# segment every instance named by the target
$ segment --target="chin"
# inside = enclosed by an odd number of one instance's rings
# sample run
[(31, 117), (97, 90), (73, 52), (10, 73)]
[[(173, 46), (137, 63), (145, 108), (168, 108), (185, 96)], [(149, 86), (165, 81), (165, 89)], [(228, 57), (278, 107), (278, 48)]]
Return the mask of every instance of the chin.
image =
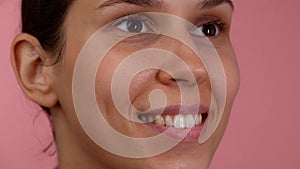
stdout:
[(168, 152), (162, 155), (151, 158), (145, 161), (146, 165), (148, 162), (149, 167), (145, 167), (147, 168), (156, 169), (162, 169), (160, 168), (169, 169), (208, 169), (210, 164), (211, 158), (207, 153), (205, 155), (201, 153), (193, 154), (185, 153), (183, 154), (172, 151), (173, 152)]

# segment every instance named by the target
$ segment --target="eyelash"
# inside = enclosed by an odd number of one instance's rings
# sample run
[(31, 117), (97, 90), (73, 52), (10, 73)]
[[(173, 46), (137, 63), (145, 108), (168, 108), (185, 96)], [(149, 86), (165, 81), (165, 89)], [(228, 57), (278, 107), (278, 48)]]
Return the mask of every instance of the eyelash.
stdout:
[(147, 23), (153, 25), (153, 22), (151, 22), (151, 18), (143, 14), (130, 14), (123, 16), (118, 19), (117, 20), (113, 22), (112, 26), (115, 27), (119, 25), (125, 21), (134, 20), (140, 20), (145, 23)]
[[(153, 26), (153, 27), (150, 27), (151, 32), (152, 31), (154, 30), (154, 23), (150, 17), (144, 14), (128, 14), (126, 15), (121, 17), (116, 20), (112, 23), (112, 25), (114, 28), (126, 21), (133, 20), (139, 20), (146, 24), (145, 25), (149, 26), (149, 24)], [(198, 28), (203, 25), (207, 25), (211, 24), (215, 25), (218, 29), (220, 34), (227, 31), (228, 29), (228, 25), (219, 18), (214, 16), (201, 16), (203, 17), (199, 18), (196, 25)], [(214, 38), (216, 37), (220, 35), (218, 35), (210, 38)]]
[(206, 24), (213, 24), (217, 26), (219, 28), (220, 32), (223, 32), (227, 30), (228, 28), (227, 24), (220, 19), (220, 18), (213, 16), (204, 16), (199, 19), (201, 21), (199, 25), (195, 25), (197, 26), (200, 26)]

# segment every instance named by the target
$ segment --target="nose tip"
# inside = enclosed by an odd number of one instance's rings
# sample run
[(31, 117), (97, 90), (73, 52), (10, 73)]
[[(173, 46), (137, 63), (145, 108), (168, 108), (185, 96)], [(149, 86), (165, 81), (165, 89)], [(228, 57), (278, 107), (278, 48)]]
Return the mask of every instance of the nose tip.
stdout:
[(198, 85), (202, 84), (206, 80), (208, 76), (207, 72), (202, 64), (199, 64), (195, 65), (189, 66), (189, 70), (183, 68), (178, 66), (179, 67), (175, 68), (171, 75), (165, 71), (159, 70), (156, 77), (162, 84), (167, 85), (173, 85), (177, 83), (181, 83), (187, 85), (187, 86), (191, 85), (195, 85), (198, 84)]
[[(193, 49), (180, 41), (168, 38), (161, 38), (161, 47), (169, 51), (175, 55), (179, 58), (180, 62), (175, 60), (177, 59), (167, 61), (169, 62), (163, 62), (163, 67), (168, 67), (167, 71), (168, 70), (172, 70), (171, 75), (168, 73), (164, 71), (158, 71), (157, 75), (157, 79), (163, 84), (166, 85), (173, 84), (177, 82), (183, 83), (187, 85), (193, 85), (197, 84), (199, 85), (201, 84), (208, 79), (208, 73), (201, 59), (196, 52), (196, 51), (191, 50)], [(193, 46), (194, 44), (193, 43), (191, 42)]]
[(208, 74), (205, 68), (201, 62), (201, 66), (197, 66), (191, 69), (192, 72), (194, 76), (197, 83), (200, 84), (201, 84), (207, 79), (208, 75)]

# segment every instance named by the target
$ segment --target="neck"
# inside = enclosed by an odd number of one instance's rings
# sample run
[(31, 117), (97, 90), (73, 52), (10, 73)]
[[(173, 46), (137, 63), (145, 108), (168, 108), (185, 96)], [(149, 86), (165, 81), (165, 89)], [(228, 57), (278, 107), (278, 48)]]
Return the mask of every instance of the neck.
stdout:
[[(79, 124), (77, 119), (72, 119), (66, 118), (66, 114), (62, 111), (56, 111), (52, 114), (53, 118), (53, 122), (55, 134), (57, 149), (59, 165), (59, 169), (106, 169), (102, 166), (95, 159), (90, 156), (88, 152), (85, 151), (85, 146), (89, 146), (83, 142), (81, 134), (86, 134), (82, 130)], [(72, 125), (69, 123), (78, 123), (78, 124)], [(72, 128), (70, 126), (79, 126)], [(81, 130), (83, 132), (77, 132)]]

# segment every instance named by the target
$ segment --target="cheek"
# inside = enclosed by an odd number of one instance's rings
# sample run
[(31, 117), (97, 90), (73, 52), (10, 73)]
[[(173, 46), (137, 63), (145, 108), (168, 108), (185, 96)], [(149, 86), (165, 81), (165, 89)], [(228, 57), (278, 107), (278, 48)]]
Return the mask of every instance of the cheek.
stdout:
[(114, 54), (109, 55), (103, 59), (102, 63), (100, 63), (96, 74), (95, 81), (95, 87), (96, 97), (99, 105), (100, 104), (102, 106), (107, 106), (112, 104), (112, 94), (111, 90), (112, 86), (111, 87), (112, 81), (112, 79), (114, 75), (114, 73), (121, 61), (116, 59), (117, 58), (113, 58)]
[(232, 46), (223, 52), (227, 55), (221, 59), (223, 64), (226, 77), (227, 91), (227, 101), (229, 101), (231, 105), (232, 104), (237, 93), (239, 88), (240, 82), (240, 75), (237, 61), (236, 56), (234, 52)]
[[(110, 111), (114, 108), (113, 93), (117, 92), (117, 95), (123, 94), (130, 95), (129, 93), (130, 89), (126, 89), (127, 83), (131, 80), (126, 78), (128, 72), (124, 71), (119, 71), (120, 66), (126, 57), (132, 53), (132, 51), (126, 50), (118, 50), (117, 46), (116, 49), (110, 51), (103, 59), (99, 65), (98, 68), (95, 79), (95, 89), (97, 101), (101, 108), (103, 107), (106, 110), (110, 110)], [(146, 77), (145, 75), (137, 80), (133, 80), (131, 84), (135, 84), (129, 86), (135, 89), (131, 90), (136, 93), (136, 92), (144, 82), (143, 82)], [(113, 85), (118, 87), (116, 88), (117, 90), (113, 89)], [(121, 91), (118, 92), (118, 90), (121, 90)]]
[[(130, 100), (134, 106), (142, 111), (144, 108), (144, 110), (150, 108), (151, 104), (150, 106), (149, 98), (150, 94), (155, 88), (156, 83), (155, 85), (156, 80), (155, 79), (155, 75), (157, 72), (157, 70), (152, 69), (148, 69), (138, 73), (135, 75), (130, 83), (129, 92), (129, 96)], [(140, 101), (143, 100), (144, 104), (140, 104), (139, 101)], [(143, 107), (140, 106), (143, 105)]]

